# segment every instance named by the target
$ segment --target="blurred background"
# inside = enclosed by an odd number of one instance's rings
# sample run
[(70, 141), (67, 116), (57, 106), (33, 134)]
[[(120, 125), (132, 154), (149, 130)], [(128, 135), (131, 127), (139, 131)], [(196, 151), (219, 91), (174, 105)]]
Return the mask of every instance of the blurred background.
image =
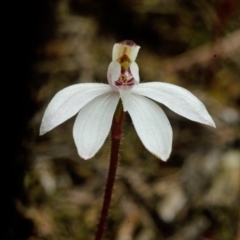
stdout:
[(14, 43), (9, 50), (15, 53), (10, 58), (14, 60), (8, 63), (12, 70), (8, 72), (12, 83), (11, 97), (14, 101), (9, 105), (16, 123), (8, 123), (11, 127), (6, 142), (11, 148), (8, 152), (5, 170), (8, 176), (5, 184), (8, 190), (4, 196), (6, 203), (1, 209), (7, 210), (6, 224), (6, 239), (17, 240), (93, 240), (101, 208), (109, 162), (110, 142), (109, 137), (95, 157), (87, 161), (80, 159), (73, 141), (72, 130), (75, 117), (43, 136), (39, 137), (39, 128), (44, 111), (55, 93), (69, 85), (84, 82), (98, 82), (107, 83), (106, 72), (111, 59), (113, 44), (129, 38), (141, 46), (137, 60), (140, 70), (141, 82), (162, 81), (175, 84), (188, 89), (204, 103), (216, 124), (216, 129), (196, 123), (179, 116), (162, 105), (172, 125), (174, 137), (172, 154), (166, 164), (152, 155), (142, 145), (128, 115), (124, 125), (124, 138), (121, 146), (120, 159), (109, 218), (107, 223), (105, 239), (120, 240), (240, 240), (240, 2), (236, 0), (130, 0), (37, 0), (16, 4), (12, 35)]

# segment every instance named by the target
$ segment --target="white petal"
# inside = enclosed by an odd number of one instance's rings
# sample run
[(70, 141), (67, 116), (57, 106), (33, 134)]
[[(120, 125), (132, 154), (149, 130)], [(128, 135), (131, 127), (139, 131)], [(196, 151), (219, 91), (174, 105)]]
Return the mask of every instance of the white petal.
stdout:
[(107, 93), (96, 98), (89, 103), (81, 109), (78, 115), (74, 124), (73, 133), (74, 138), (78, 151), (79, 155), (84, 159), (88, 159), (94, 156), (103, 144), (110, 130), (114, 113), (117, 105), (119, 101), (119, 94), (114, 92), (110, 93)]
[(83, 83), (81, 84), (76, 84), (63, 89), (56, 94), (51, 101), (45, 111), (42, 121), (40, 129), (40, 135), (44, 134), (65, 121), (74, 115), (84, 106), (89, 102), (98, 96), (112, 91), (111, 87), (107, 84), (89, 83)]
[(138, 84), (140, 80), (139, 73), (139, 68), (136, 62), (132, 62), (130, 66), (130, 70), (132, 74), (135, 81), (135, 84)]
[(159, 82), (152, 82), (148, 83), (142, 83), (134, 87), (132, 90), (133, 93), (145, 96), (165, 105), (172, 110), (178, 114), (187, 118), (194, 121), (209, 125), (213, 127), (216, 127), (213, 120), (207, 111), (203, 103), (195, 96), (187, 90), (181, 87), (172, 84)]
[(120, 97), (122, 101), (123, 106), (123, 110), (124, 112), (128, 111), (129, 98), (133, 97), (130, 95), (132, 95), (131, 92), (131, 88), (126, 87), (123, 87), (118, 89), (119, 91)]
[(162, 110), (157, 104), (150, 100), (142, 96), (133, 94), (129, 101), (128, 107), (128, 111), (130, 115), (138, 135), (140, 138), (144, 146), (153, 154), (164, 161), (168, 159), (171, 152), (172, 146), (172, 129), (168, 120), (165, 114)]
[(110, 85), (111, 86), (116, 89), (117, 89), (115, 85), (115, 82), (119, 79), (121, 72), (121, 65), (116, 61), (112, 61), (109, 65), (107, 72), (107, 78)]

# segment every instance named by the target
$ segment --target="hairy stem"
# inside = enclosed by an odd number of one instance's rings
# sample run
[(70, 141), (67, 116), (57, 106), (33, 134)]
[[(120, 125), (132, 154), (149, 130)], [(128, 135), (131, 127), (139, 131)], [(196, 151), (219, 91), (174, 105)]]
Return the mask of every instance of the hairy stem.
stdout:
[(122, 129), (124, 118), (125, 115), (123, 111), (122, 104), (119, 104), (113, 119), (111, 131), (111, 148), (110, 163), (107, 180), (105, 192), (104, 197), (101, 214), (97, 230), (95, 237), (95, 240), (101, 240), (104, 232), (104, 229), (111, 201), (111, 198), (114, 184), (117, 167), (118, 162), (119, 150), (120, 143), (122, 134)]

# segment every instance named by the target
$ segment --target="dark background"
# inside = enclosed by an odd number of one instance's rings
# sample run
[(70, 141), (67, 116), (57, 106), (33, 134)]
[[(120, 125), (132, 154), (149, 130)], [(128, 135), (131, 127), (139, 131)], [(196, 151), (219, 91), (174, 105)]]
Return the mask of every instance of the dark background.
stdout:
[(240, 130), (240, 19), (239, 2), (235, 0), (195, 1), (186, 0), (130, 1), (56, 1), (39, 1), (11, 2), (8, 13), (5, 36), (7, 43), (5, 50), (3, 75), (7, 80), (6, 121), (3, 132), (6, 145), (3, 156), (4, 198), (3, 211), (7, 213), (6, 219), (7, 227), (3, 229), (3, 239), (58, 239), (93, 239), (95, 229), (101, 205), (108, 166), (109, 149), (110, 143), (108, 139), (98, 154), (92, 160), (84, 161), (78, 156), (72, 137), (73, 118), (42, 137), (38, 136), (39, 126), (46, 106), (57, 91), (71, 84), (82, 82), (106, 82), (106, 69), (111, 60), (112, 44), (127, 39), (131, 39), (141, 46), (137, 62), (140, 68), (141, 81), (164, 81), (187, 88), (203, 101), (217, 126), (216, 130), (183, 118), (163, 107), (169, 118), (174, 132), (173, 149), (170, 159), (165, 164), (153, 156), (142, 146), (128, 116), (126, 120), (119, 167), (112, 205), (106, 232), (106, 239), (165, 239), (238, 240), (240, 236), (239, 228), (240, 170)]

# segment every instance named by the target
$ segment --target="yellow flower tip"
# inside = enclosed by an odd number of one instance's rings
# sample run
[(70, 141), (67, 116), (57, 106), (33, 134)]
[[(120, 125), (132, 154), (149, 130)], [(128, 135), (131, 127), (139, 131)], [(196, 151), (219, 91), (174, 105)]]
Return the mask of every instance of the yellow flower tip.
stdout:
[(134, 62), (137, 56), (138, 52), (140, 48), (140, 46), (136, 45), (133, 41), (129, 40), (125, 40), (119, 43), (114, 44), (112, 55), (112, 59), (114, 62), (114, 60), (119, 62), (121, 63), (125, 61)]

